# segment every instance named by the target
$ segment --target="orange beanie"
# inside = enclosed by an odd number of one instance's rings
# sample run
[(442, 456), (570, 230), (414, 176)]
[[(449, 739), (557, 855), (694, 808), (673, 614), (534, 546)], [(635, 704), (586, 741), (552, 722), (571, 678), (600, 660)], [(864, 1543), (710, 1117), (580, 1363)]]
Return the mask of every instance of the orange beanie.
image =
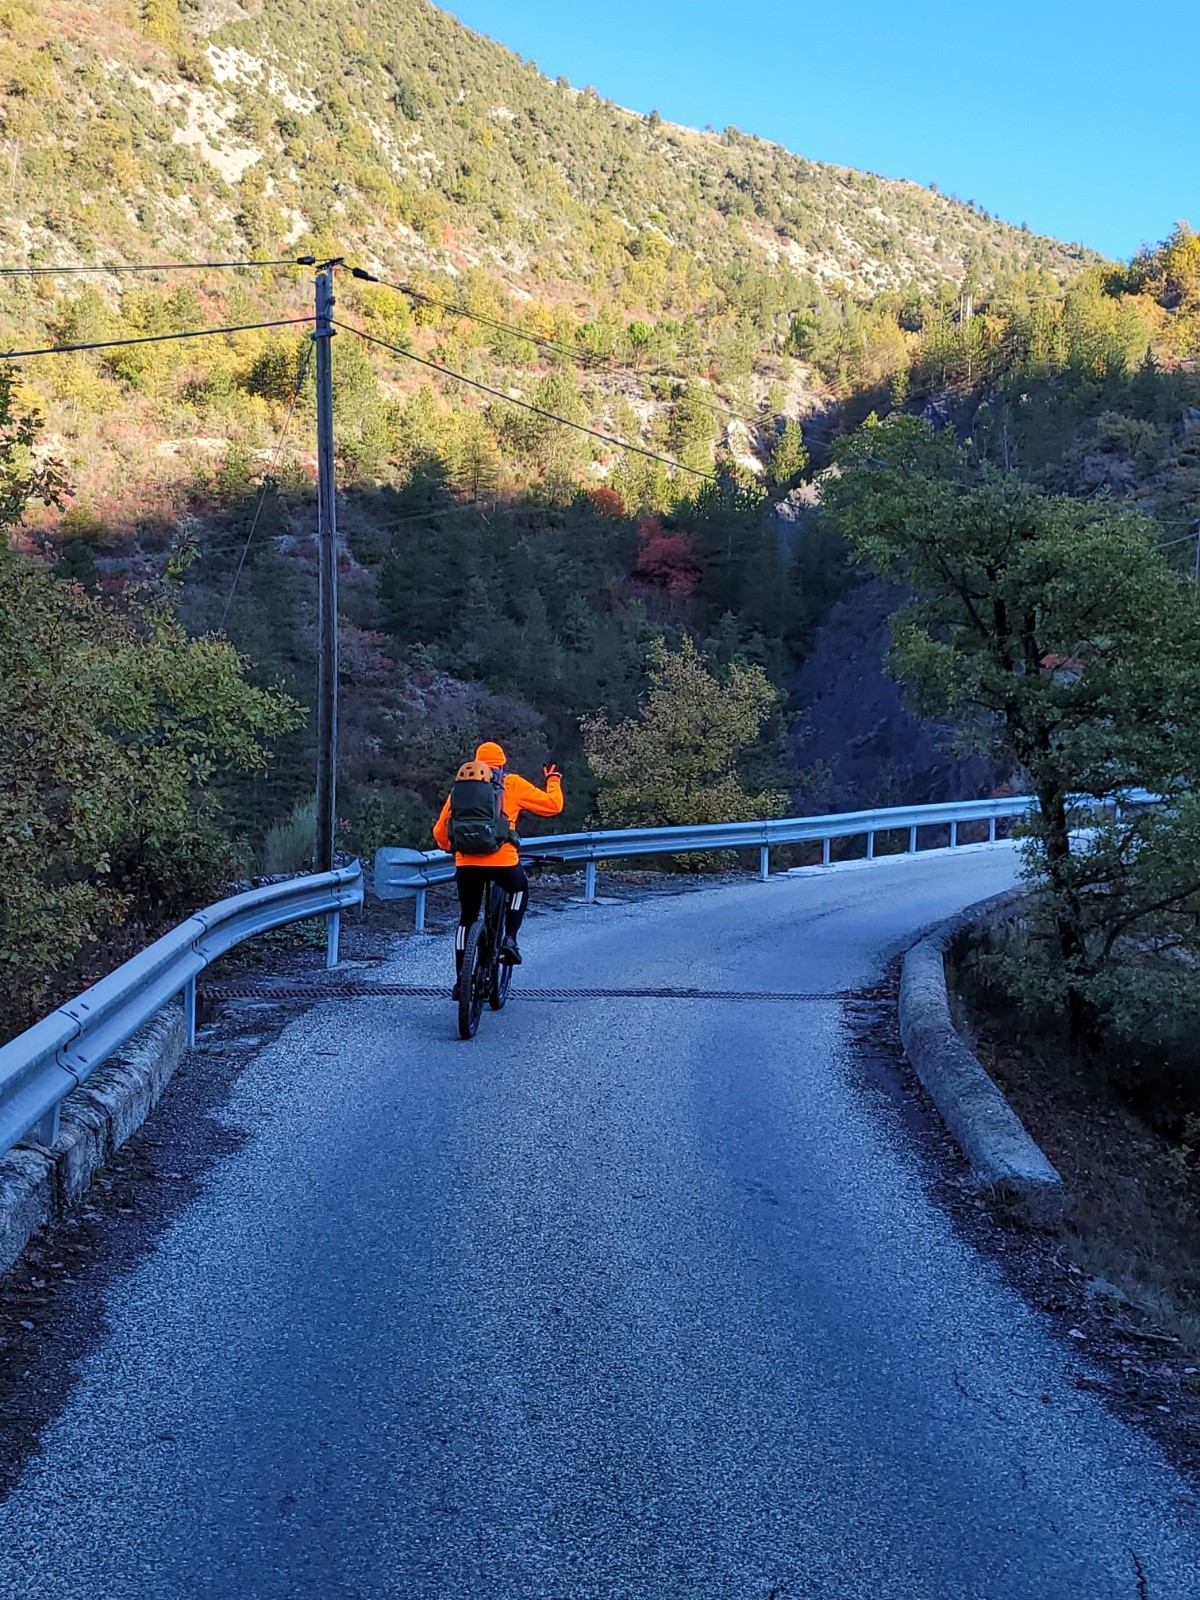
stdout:
[(503, 767), (507, 765), (505, 752), (502, 746), (495, 742), (486, 742), (479, 745), (476, 751), (475, 759), (493, 767)]

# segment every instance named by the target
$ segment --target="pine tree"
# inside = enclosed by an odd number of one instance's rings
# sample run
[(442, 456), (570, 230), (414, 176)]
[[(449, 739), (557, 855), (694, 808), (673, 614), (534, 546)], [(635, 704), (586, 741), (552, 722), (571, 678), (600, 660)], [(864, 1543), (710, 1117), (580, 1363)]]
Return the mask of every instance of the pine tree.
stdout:
[(800, 424), (789, 417), (776, 441), (770, 464), (770, 476), (772, 484), (777, 490), (785, 491), (793, 486), (808, 469), (809, 459)]

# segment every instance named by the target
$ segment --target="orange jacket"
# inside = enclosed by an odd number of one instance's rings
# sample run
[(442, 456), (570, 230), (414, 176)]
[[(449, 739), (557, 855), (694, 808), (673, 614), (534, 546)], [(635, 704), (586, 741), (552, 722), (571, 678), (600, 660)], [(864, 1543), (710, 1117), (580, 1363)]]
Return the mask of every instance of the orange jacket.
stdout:
[[(546, 790), (539, 789), (517, 774), (510, 773), (505, 776), (503, 808), (515, 831), (522, 810), (541, 816), (555, 816), (562, 812), (564, 802), (561, 780), (556, 774), (548, 777)], [(477, 856), (455, 854), (456, 866), (506, 867), (519, 864), (519, 854), (515, 845), (507, 842), (491, 855)], [(450, 796), (446, 799), (432, 834), (442, 851), (450, 851), (448, 824), (450, 812)]]

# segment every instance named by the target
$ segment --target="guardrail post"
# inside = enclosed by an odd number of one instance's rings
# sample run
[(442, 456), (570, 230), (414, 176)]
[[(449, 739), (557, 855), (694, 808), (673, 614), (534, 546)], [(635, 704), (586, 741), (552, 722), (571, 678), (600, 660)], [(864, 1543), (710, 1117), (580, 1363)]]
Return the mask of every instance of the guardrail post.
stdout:
[(873, 859), (875, 854), (875, 842), (876, 836), (874, 832), (867, 833), (867, 848), (866, 853), (867, 859)]
[(769, 847), (765, 845), (760, 847), (760, 868), (759, 875), (761, 881), (765, 882), (769, 880), (770, 873), (769, 860)]
[(995, 843), (997, 838), (997, 820), (994, 816), (989, 819), (989, 843)]
[(950, 822), (950, 848), (955, 848), (958, 844), (958, 822), (955, 820)]
[(908, 848), (909, 853), (917, 853), (917, 825), (910, 825)]
[(196, 980), (193, 976), (185, 985), (182, 996), (186, 1033), (187, 1048), (194, 1049), (196, 1041), (197, 999), (197, 989)]
[(415, 933), (423, 933), (425, 929), (426, 905), (427, 889), (421, 888), (416, 891), (414, 929)]
[(38, 1123), (34, 1131), (38, 1142), (44, 1146), (51, 1146), (57, 1138), (59, 1130), (60, 1110), (60, 1103), (56, 1103), (43, 1117)]
[(831, 864), (831, 840), (827, 838), (822, 841), (822, 866), (828, 866)]
[(594, 902), (596, 895), (596, 861), (592, 859), (586, 862), (585, 875), (585, 902)]
[(340, 911), (335, 910), (327, 914), (326, 921), (327, 939), (326, 968), (331, 971), (339, 965), (340, 929)]

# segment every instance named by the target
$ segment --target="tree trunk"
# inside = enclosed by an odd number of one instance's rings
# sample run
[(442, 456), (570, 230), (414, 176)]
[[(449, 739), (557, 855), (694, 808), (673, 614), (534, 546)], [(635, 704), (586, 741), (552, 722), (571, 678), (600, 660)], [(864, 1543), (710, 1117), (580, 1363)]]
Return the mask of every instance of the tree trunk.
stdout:
[(1065, 973), (1065, 996), (1072, 1040), (1077, 1043), (1094, 1042), (1096, 1033), (1095, 1012), (1082, 987), (1081, 970), (1086, 951), (1082, 905), (1071, 876), (1071, 853), (1067, 792), (1055, 784), (1048, 784), (1037, 791), (1041, 812), (1040, 827), (1053, 899), (1053, 911), (1058, 949)]

